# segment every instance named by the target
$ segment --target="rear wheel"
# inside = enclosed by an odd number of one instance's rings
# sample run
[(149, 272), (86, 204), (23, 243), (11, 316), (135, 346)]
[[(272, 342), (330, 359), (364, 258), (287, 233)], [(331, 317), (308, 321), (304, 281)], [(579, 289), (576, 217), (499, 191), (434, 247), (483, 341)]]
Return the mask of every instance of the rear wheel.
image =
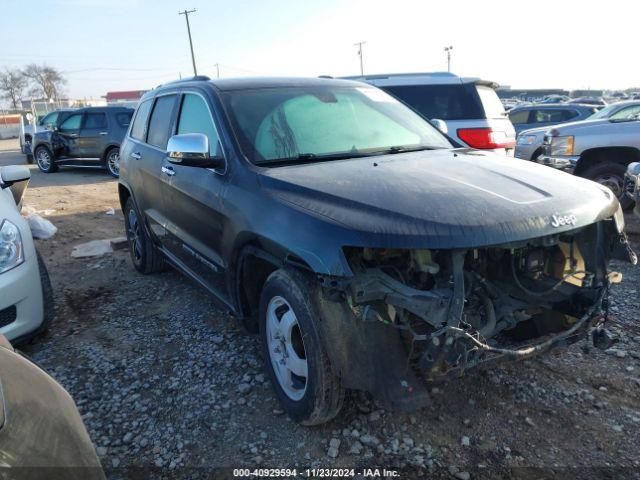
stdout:
[(48, 148), (44, 146), (38, 146), (35, 151), (34, 154), (37, 164), (40, 170), (45, 173), (52, 173), (57, 171), (57, 166), (54, 159), (52, 152)]
[(277, 270), (268, 277), (262, 290), (260, 302), (260, 335), (265, 364), (279, 402), (291, 418), (304, 425), (317, 425), (331, 420), (340, 412), (344, 399), (344, 391), (339, 378), (333, 374), (328, 356), (323, 346), (317, 324), (319, 317), (313, 298), (315, 285), (300, 272), (293, 270)]
[(633, 203), (632, 199), (627, 196), (624, 190), (624, 178), (626, 170), (626, 165), (615, 162), (602, 162), (594, 165), (588, 168), (583, 172), (582, 176), (609, 188), (618, 199), (624, 209), (631, 207)]
[(134, 266), (140, 273), (147, 274), (158, 272), (164, 270), (165, 266), (164, 258), (147, 235), (144, 227), (142, 224), (142, 219), (131, 197), (126, 201), (124, 214), (126, 231), (131, 258)]
[(119, 158), (120, 160), (119, 151), (119, 147), (115, 147), (110, 149), (107, 153), (105, 157), (106, 165), (107, 170), (110, 175), (116, 178), (120, 177), (119, 176)]

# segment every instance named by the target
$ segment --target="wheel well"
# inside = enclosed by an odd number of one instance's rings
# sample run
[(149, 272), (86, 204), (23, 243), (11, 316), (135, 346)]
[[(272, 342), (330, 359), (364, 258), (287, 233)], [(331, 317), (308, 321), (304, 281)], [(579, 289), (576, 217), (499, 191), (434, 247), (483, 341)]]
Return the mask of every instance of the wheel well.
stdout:
[(103, 161), (106, 161), (106, 159), (110, 151), (116, 148), (120, 148), (119, 147), (118, 145), (111, 145), (107, 147), (104, 152), (102, 158)]
[(530, 160), (535, 161), (543, 152), (543, 147), (540, 147), (535, 150), (530, 159)]
[(250, 331), (257, 332), (260, 295), (264, 284), (271, 273), (285, 266), (301, 270), (313, 271), (303, 259), (289, 253), (284, 254), (284, 259), (279, 255), (271, 254), (260, 246), (256, 241), (243, 246), (234, 265), (237, 265), (235, 279), (237, 304), (239, 308), (239, 313), (245, 325)]
[(579, 175), (595, 164), (602, 162), (610, 162), (619, 163), (623, 165), (627, 165), (634, 161), (640, 161), (640, 152), (638, 149), (631, 147), (609, 147), (605, 148), (597, 148), (588, 150), (582, 153), (574, 174)]
[(124, 212), (125, 205), (131, 194), (127, 188), (123, 185), (119, 183), (118, 186), (118, 192), (121, 208)]
[(245, 323), (250, 331), (257, 332), (260, 295), (265, 282), (271, 273), (280, 268), (280, 265), (269, 259), (253, 252), (243, 256), (239, 274), (239, 293), (240, 310)]

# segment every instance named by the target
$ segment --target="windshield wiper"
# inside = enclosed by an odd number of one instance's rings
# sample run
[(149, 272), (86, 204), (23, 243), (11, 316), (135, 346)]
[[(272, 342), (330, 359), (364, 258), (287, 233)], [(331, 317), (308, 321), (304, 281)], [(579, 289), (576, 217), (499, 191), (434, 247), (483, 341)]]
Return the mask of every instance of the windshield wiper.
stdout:
[(438, 147), (422, 146), (393, 146), (385, 149), (369, 151), (354, 151), (326, 154), (302, 153), (295, 156), (254, 162), (255, 165), (264, 166), (271, 166), (288, 165), (337, 160), (368, 157), (376, 156), (425, 150), (432, 150)]
[(319, 162), (329, 160), (336, 160), (356, 158), (364, 157), (369, 155), (368, 153), (354, 152), (340, 152), (342, 153), (325, 154), (301, 153), (296, 156), (254, 162), (255, 165), (268, 166), (296, 164), (314, 162)]
[(381, 152), (380, 153), (392, 154), (418, 151), (429, 150), (433, 150), (438, 147), (433, 147), (422, 145), (418, 146), (392, 146)]

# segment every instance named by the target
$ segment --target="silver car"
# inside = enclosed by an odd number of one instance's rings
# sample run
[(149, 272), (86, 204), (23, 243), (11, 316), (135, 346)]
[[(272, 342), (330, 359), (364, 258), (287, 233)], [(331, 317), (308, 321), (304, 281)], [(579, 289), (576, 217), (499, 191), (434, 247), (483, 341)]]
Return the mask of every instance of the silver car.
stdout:
[[(542, 154), (544, 137), (546, 132), (551, 128), (547, 125), (542, 127), (525, 130), (518, 134), (515, 150), (515, 157), (521, 159), (534, 161)], [(615, 103), (603, 108), (586, 119), (580, 121), (580, 123), (595, 121), (600, 121), (610, 119), (615, 121), (628, 119), (640, 113), (640, 101), (636, 100)]]
[(30, 171), (24, 166), (7, 166), (0, 168), (0, 333), (15, 343), (29, 339), (47, 329), (53, 317), (53, 294), (46, 266), (36, 251), (29, 224), (20, 214), (21, 199), (30, 178)]
[(366, 82), (387, 92), (429, 120), (460, 145), (512, 155), (515, 144), (515, 130), (505, 111), (504, 107), (494, 90), (499, 86), (495, 83), (471, 77), (462, 77), (446, 72), (429, 73), (388, 74), (370, 75), (344, 78)]

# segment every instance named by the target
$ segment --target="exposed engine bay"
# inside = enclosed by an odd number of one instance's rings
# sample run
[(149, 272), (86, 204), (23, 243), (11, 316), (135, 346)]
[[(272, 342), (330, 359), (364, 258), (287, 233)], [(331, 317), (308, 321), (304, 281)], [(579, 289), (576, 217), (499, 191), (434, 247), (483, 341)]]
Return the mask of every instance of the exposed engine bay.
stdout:
[(405, 348), (406, 366), (427, 381), (436, 381), (491, 360), (527, 358), (555, 347), (568, 344), (584, 338), (589, 329), (597, 324), (611, 283), (619, 283), (621, 275), (607, 270), (608, 260), (616, 255), (635, 261), (624, 236), (616, 232), (610, 222), (601, 222), (569, 232), (511, 244), (480, 248), (450, 250), (360, 249), (344, 249), (354, 275), (352, 279), (339, 284), (334, 281), (326, 292), (335, 299), (344, 299), (355, 318), (363, 325), (381, 323), (396, 330)]

